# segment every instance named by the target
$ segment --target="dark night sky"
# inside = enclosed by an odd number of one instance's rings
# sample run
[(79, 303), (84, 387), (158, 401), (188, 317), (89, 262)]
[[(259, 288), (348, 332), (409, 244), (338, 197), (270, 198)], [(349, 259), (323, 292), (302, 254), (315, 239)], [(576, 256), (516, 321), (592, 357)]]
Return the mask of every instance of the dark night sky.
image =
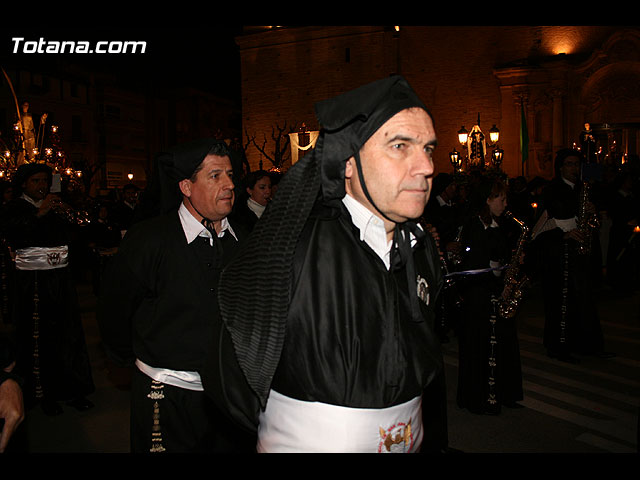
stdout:
[[(240, 84), (240, 66), (238, 50), (233, 37), (241, 32), (243, 27), (211, 25), (206, 28), (199, 26), (188, 28), (170, 28), (163, 26), (152, 28), (108, 28), (81, 29), (71, 28), (59, 29), (27, 28), (1, 31), (0, 64), (3, 68), (19, 65), (59, 68), (68, 62), (77, 64), (87, 69), (112, 73), (120, 79), (122, 85), (139, 85), (145, 87), (152, 85), (193, 86), (227, 98), (239, 98)], [(22, 37), (27, 41), (38, 41), (41, 37), (48, 41), (122, 41), (131, 40), (148, 42), (145, 54), (35, 54), (15, 53), (13, 37)]]

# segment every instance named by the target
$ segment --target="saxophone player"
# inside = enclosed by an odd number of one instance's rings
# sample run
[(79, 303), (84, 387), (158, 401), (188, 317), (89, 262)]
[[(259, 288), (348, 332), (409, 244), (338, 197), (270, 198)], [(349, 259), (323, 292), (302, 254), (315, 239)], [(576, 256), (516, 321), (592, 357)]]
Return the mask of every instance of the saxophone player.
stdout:
[(532, 237), (536, 249), (541, 258), (540, 269), (543, 291), (545, 318), (543, 342), (549, 357), (571, 363), (578, 363), (579, 359), (572, 354), (591, 354), (605, 357), (612, 355), (604, 352), (604, 341), (593, 293), (593, 256), (599, 249), (584, 249), (585, 245), (594, 237), (591, 230), (582, 228), (585, 215), (593, 215), (595, 210), (592, 203), (586, 198), (581, 196), (585, 187), (581, 182), (582, 155), (578, 150), (564, 149), (557, 153), (555, 160), (555, 177), (546, 187), (543, 194), (543, 203), (546, 209), (541, 220), (535, 228)]
[(39, 403), (46, 416), (64, 413), (60, 401), (81, 411), (93, 408), (93, 403), (85, 397), (95, 391), (92, 374), (78, 303), (76, 289), (71, 269), (73, 255), (70, 251), (71, 227), (56, 211), (60, 202), (58, 196), (50, 192), (53, 177), (50, 166), (38, 163), (28, 163), (18, 168), (12, 181), (17, 195), (3, 210), (0, 225), (6, 229), (6, 237), (14, 255), (15, 269), (13, 307), (17, 352), (16, 372), (24, 379), (24, 398), (27, 409)]
[(512, 318), (504, 318), (499, 315), (499, 300), (504, 292), (504, 277), (502, 267), (507, 264), (510, 253), (509, 237), (503, 215), (507, 206), (506, 185), (499, 179), (485, 178), (474, 185), (469, 198), (469, 214), (463, 225), (461, 239), (464, 252), (460, 268), (465, 272), (477, 272), (463, 277), (459, 285), (463, 303), (459, 336), (459, 366), (456, 401), (458, 406), (476, 414), (499, 414), (503, 406), (510, 408), (523, 407), (518, 402), (523, 400), (522, 373), (516, 321)]

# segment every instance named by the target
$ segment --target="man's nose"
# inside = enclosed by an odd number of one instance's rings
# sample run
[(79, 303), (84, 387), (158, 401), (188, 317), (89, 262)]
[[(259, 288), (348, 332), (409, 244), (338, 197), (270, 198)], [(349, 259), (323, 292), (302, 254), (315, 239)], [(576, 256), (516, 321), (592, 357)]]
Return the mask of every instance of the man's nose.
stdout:
[(417, 154), (415, 169), (415, 174), (418, 175), (431, 176), (434, 172), (434, 164), (431, 155), (426, 152), (422, 151)]
[(223, 188), (227, 189), (233, 189), (235, 185), (234, 186), (233, 178), (229, 175), (228, 174), (224, 176), (226, 180), (223, 184)]

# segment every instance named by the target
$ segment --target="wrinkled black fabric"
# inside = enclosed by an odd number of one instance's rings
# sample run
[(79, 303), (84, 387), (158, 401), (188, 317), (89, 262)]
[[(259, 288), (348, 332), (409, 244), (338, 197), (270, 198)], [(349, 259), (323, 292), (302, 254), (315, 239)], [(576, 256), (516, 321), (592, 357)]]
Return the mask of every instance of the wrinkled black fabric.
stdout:
[[(405, 80), (399, 76), (392, 76), (356, 89), (341, 96), (316, 104), (316, 112), (322, 129), (314, 151), (305, 156), (290, 169), (280, 182), (278, 192), (261, 217), (235, 261), (225, 269), (221, 277), (219, 295), (220, 310), (233, 345), (238, 365), (251, 389), (258, 397), (262, 408), (266, 405), (272, 379), (278, 365), (286, 334), (289, 303), (294, 300), (292, 292), (293, 260), (303, 228), (316, 201), (336, 207), (344, 196), (344, 172), (346, 160), (361, 148), (369, 137), (392, 116), (404, 109), (414, 107), (426, 109)], [(341, 293), (335, 284), (329, 298), (318, 297), (318, 301), (329, 301)], [(403, 294), (407, 294), (405, 277)], [(359, 278), (358, 283), (366, 282), (364, 278)]]
[[(103, 341), (112, 360), (124, 366), (137, 358), (154, 367), (185, 371), (199, 371), (208, 352), (213, 332), (220, 321), (217, 311), (215, 285), (225, 262), (230, 260), (238, 244), (231, 235), (226, 235), (220, 242), (224, 244), (225, 256), (222, 260), (217, 251), (209, 246), (209, 238), (199, 237), (188, 245), (177, 211), (135, 224), (128, 232), (117, 253), (107, 267), (101, 293), (98, 300), (97, 317)], [(203, 261), (197, 246), (203, 242), (210, 251), (211, 261)], [(234, 227), (234, 231), (242, 241), (243, 231)]]
[[(412, 283), (408, 286), (405, 268), (401, 267), (388, 271), (382, 261), (359, 237), (359, 231), (352, 223), (344, 206), (338, 213), (319, 205), (306, 225), (294, 264), (295, 286), (287, 321), (287, 334), (280, 362), (272, 387), (282, 394), (302, 400), (315, 401), (358, 408), (384, 408), (418, 397), (441, 368), (440, 349), (433, 331), (434, 313), (433, 306), (442, 282), (432, 241), (425, 242), (412, 253), (415, 267)], [(428, 282), (430, 292), (429, 307), (421, 301), (420, 310), (423, 322), (413, 322), (411, 301), (407, 291), (417, 289), (416, 274)]]
[[(38, 312), (40, 379), (45, 395), (57, 399), (64, 400), (93, 393), (95, 389), (78, 303), (72, 268), (75, 251), (72, 245), (73, 227), (52, 211), (40, 217), (37, 216), (37, 208), (22, 198), (17, 198), (6, 204), (0, 219), (0, 227), (4, 236), (13, 250), (32, 247), (51, 247), (70, 244), (69, 257), (71, 265), (59, 269), (36, 271), (15, 270), (13, 281), (13, 320), (16, 327), (18, 358), (16, 369), (25, 379), (25, 397), (29, 402), (34, 394), (35, 385), (33, 376), (34, 348), (34, 310)], [(38, 173), (47, 169), (27, 169), (27, 171)], [(38, 297), (37, 305), (33, 297), (37, 287)]]
[(285, 335), (286, 319), (291, 297), (291, 282), (292, 262), (299, 236), (318, 195), (320, 187), (320, 176), (316, 155), (321, 155), (323, 144), (319, 141), (314, 152), (295, 164), (281, 180), (277, 194), (267, 207), (248, 238), (241, 246), (236, 259), (221, 273), (218, 296), (220, 311), (233, 344), (236, 358), (227, 360), (235, 365), (236, 361), (251, 389), (259, 398), (261, 406), (265, 407), (273, 375), (277, 367)]

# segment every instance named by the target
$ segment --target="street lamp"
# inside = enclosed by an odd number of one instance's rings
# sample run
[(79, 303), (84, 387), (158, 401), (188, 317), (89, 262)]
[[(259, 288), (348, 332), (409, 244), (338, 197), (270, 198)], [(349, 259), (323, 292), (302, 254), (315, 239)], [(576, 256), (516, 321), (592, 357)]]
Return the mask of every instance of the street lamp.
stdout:
[(450, 161), (452, 165), (454, 171), (454, 175), (456, 173), (460, 173), (462, 170), (462, 160), (463, 160), (458, 151), (454, 148), (454, 150), (453, 151), (449, 153)]
[(463, 125), (460, 130), (458, 132), (458, 137), (460, 144), (464, 146), (466, 149), (466, 146), (468, 138), (468, 132)]
[(502, 149), (498, 147), (496, 148), (495, 148), (492, 154), (492, 161), (493, 165), (496, 169), (500, 169), (500, 167), (502, 163), (504, 153)]
[(498, 140), (499, 140), (500, 132), (496, 126), (495, 123), (491, 129), (490, 129), (489, 133), (492, 144), (497, 144)]

